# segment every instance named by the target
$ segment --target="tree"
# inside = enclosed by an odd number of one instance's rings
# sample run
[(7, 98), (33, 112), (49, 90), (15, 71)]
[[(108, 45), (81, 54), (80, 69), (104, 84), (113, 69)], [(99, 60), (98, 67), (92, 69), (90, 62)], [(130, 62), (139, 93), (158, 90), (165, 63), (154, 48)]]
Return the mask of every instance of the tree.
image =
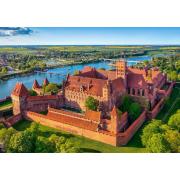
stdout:
[(174, 129), (178, 129), (176, 130), (180, 131), (180, 113), (178, 113), (179, 111), (177, 113), (171, 116), (168, 122), (168, 125), (172, 127)]
[(129, 114), (130, 117), (132, 121), (133, 120), (134, 120), (138, 118), (141, 113), (141, 108), (139, 104), (135, 102), (131, 104), (129, 108), (129, 112), (128, 110)]
[(33, 145), (32, 138), (30, 134), (28, 132), (24, 131), (25, 132), (20, 132), (13, 134), (11, 138), (10, 139), (8, 147), (8, 152), (21, 153), (29, 153), (33, 151)]
[(148, 125), (147, 124), (143, 130), (141, 137), (142, 144), (146, 147), (149, 140), (153, 135), (153, 134), (158, 133), (160, 133), (162, 131), (160, 127), (162, 124), (163, 123), (159, 120), (152, 120)]
[(35, 144), (35, 152), (40, 153), (51, 153), (55, 151), (54, 143), (51, 142), (48, 138), (40, 136), (38, 136)]
[(37, 94), (34, 90), (30, 89), (28, 91), (30, 96), (37, 96)]
[(65, 153), (76, 153), (80, 152), (80, 150), (74, 146), (72, 142), (70, 140), (66, 140), (66, 142), (65, 143), (60, 145), (58, 151), (58, 152)]
[(161, 153), (170, 152), (170, 147), (168, 143), (162, 134), (158, 133), (154, 134), (153, 134), (151, 138), (148, 140), (147, 145), (147, 149), (149, 152), (156, 153)]
[(4, 75), (5, 74), (8, 72), (8, 68), (6, 67), (2, 67), (1, 71)]
[(14, 128), (10, 127), (12, 128), (5, 129), (7, 128), (2, 128), (0, 131), (0, 144), (1, 142), (4, 146), (5, 153), (7, 151), (9, 144), (9, 143), (11, 136), (17, 132)]
[(170, 145), (171, 151), (174, 152), (180, 152), (180, 133), (176, 130), (172, 130), (170, 129), (165, 132), (165, 136), (164, 136), (167, 141)]
[(170, 71), (172, 72), (168, 73), (168, 78), (173, 81), (177, 81), (178, 77), (178, 75), (176, 71)]
[(129, 97), (131, 96), (123, 96), (121, 106), (118, 108), (123, 112), (129, 112), (130, 106), (132, 103), (133, 102), (131, 98)]
[(99, 101), (94, 98), (90, 96), (86, 99), (85, 104), (86, 108), (91, 109), (89, 110), (97, 111), (97, 109), (99, 105)]
[(59, 89), (57, 84), (53, 83), (49, 83), (46, 87), (45, 85), (45, 91), (46, 93), (49, 92), (56, 94), (58, 93)]

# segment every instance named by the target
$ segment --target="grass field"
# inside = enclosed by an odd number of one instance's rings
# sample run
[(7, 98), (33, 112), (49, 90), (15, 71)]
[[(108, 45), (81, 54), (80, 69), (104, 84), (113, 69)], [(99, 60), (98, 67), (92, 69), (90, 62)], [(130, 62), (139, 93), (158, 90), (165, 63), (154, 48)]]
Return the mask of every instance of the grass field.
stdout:
[(0, 103), (0, 111), (2, 111), (8, 109), (12, 107), (12, 101), (11, 100), (7, 100), (7, 101)]
[(180, 85), (176, 85), (173, 90), (171, 96), (169, 98), (165, 103), (164, 107), (163, 108), (157, 116), (156, 119), (159, 119), (165, 121), (163, 122), (167, 122), (170, 116), (176, 112), (178, 108), (179, 110), (180, 108)]

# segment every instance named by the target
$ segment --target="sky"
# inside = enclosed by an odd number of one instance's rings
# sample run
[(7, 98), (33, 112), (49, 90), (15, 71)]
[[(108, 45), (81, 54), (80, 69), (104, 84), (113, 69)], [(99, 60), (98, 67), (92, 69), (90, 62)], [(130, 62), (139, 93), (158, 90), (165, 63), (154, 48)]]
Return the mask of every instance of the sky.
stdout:
[(133, 27), (97, 27), (66, 27), (68, 28), (62, 27), (0, 27), (0, 45), (180, 45), (180, 28), (176, 27), (173, 28), (169, 27), (155, 28), (141, 27), (137, 28)]

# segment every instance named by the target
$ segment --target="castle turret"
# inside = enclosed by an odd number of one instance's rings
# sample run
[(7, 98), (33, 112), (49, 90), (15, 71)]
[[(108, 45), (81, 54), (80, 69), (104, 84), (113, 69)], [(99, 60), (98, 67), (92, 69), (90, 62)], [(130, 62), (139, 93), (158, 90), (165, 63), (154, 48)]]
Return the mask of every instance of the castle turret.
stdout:
[(111, 85), (112, 87), (111, 82), (109, 79), (106, 84), (104, 86), (102, 90), (103, 91), (103, 95), (104, 101), (105, 101), (107, 105), (105, 105), (109, 108), (106, 110), (108, 110), (112, 109), (111, 96), (111, 87), (112, 89)]
[(117, 108), (114, 106), (111, 112), (111, 132), (114, 132), (112, 133), (117, 134), (119, 131), (119, 117)]
[(34, 80), (34, 82), (32, 88), (32, 89), (36, 89), (41, 87), (40, 86), (38, 82), (36, 81), (38, 80)]
[(127, 87), (127, 76), (126, 75), (127, 71), (126, 73), (127, 65), (126, 60), (124, 59), (122, 59), (116, 62), (116, 78), (121, 78), (125, 81), (124, 82), (125, 87)]
[(44, 86), (47, 86), (49, 83), (48, 79), (46, 77), (43, 83)]
[(17, 83), (11, 94), (12, 101), (13, 105), (13, 114), (15, 115), (23, 112), (23, 111), (26, 107), (26, 98), (27, 98), (29, 94), (27, 89), (26, 88), (23, 83)]

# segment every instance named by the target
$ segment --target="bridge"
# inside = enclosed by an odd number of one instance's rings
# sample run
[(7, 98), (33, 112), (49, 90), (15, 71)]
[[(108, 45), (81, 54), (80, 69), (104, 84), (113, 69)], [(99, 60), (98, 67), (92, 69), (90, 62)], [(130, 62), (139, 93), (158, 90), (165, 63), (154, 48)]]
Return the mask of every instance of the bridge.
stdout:
[[(116, 62), (116, 61), (120, 59), (101, 59), (104, 61)], [(127, 62), (134, 63), (138, 63), (140, 61), (134, 60), (126, 60)]]
[(53, 75), (66, 76), (65, 74), (54, 72), (40, 71), (34, 71), (35, 73), (48, 74)]

